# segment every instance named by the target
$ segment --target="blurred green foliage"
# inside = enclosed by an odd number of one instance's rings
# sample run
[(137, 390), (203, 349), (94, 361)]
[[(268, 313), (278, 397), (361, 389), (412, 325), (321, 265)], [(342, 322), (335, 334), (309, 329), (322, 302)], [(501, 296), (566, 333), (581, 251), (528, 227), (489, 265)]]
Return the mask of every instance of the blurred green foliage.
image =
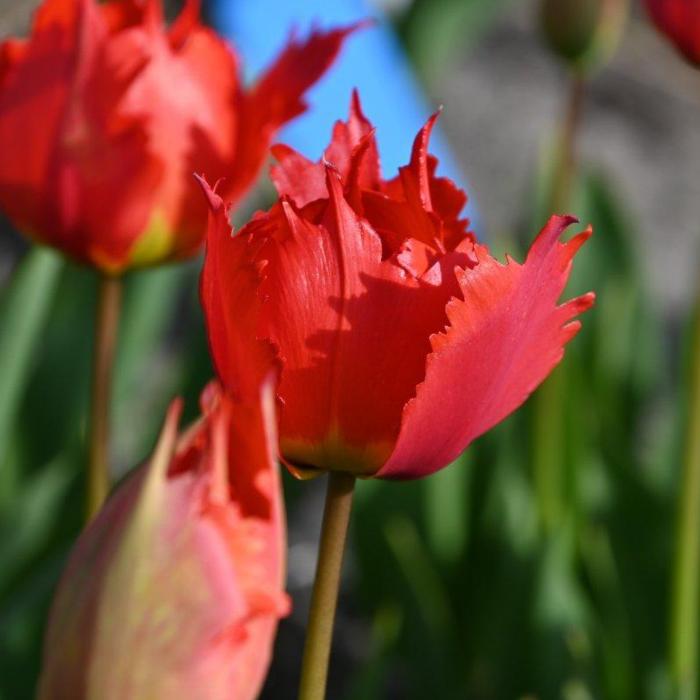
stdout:
[[(531, 403), (481, 439), (451, 467), (419, 483), (360, 482), (353, 519), (354, 576), (351, 591), (371, 636), (348, 688), (331, 696), (347, 700), (452, 698), (496, 699), (529, 698), (663, 700), (669, 697), (665, 666), (669, 587), (679, 437), (676, 433), (681, 367), (667, 363), (666, 330), (657, 317), (638, 257), (636, 223), (602, 173), (582, 171), (573, 211), (597, 231), (577, 260), (569, 295), (595, 289), (599, 298), (559, 369), (564, 431), (559, 440), (563, 479), (556, 489), (559, 511), (556, 529), (543, 529), (532, 474), (533, 409)], [(23, 700), (32, 696), (49, 598), (64, 558), (83, 521), (82, 469), (96, 280), (89, 271), (63, 262), (46, 250), (34, 249), (20, 263), (0, 302), (0, 700)], [(198, 393), (212, 373), (197, 295), (198, 262), (128, 276), (115, 381), (115, 459), (121, 471), (138, 463), (150, 450), (169, 399), (178, 392), (186, 397), (189, 415), (196, 413)], [(475, 42), (506, 0), (416, 0), (401, 22), (401, 32), (427, 77), (443, 69), (453, 49)], [(514, 232), (508, 249), (522, 248), (544, 222), (551, 177), (550, 159), (545, 156), (521, 238)], [(291, 520), (299, 499), (288, 498)]]
[(458, 50), (463, 53), (476, 43), (500, 11), (513, 0), (414, 0), (398, 22), (398, 31), (417, 68), (427, 82), (435, 80), (445, 68)]
[[(36, 247), (23, 259), (4, 295), (0, 316), (0, 370), (3, 388), (0, 415), (2, 494), (0, 501), (0, 699), (11, 700), (30, 698), (39, 667), (41, 639), (51, 593), (67, 551), (82, 526), (84, 506), (82, 475), (96, 283), (92, 272), (61, 261), (54, 253)], [(212, 375), (197, 298), (197, 264), (134, 273), (127, 278), (115, 381), (114, 431), (119, 436), (114, 449), (120, 470), (136, 465), (149, 453), (170, 399), (178, 392), (188, 397), (189, 416), (196, 414), (198, 391)]]

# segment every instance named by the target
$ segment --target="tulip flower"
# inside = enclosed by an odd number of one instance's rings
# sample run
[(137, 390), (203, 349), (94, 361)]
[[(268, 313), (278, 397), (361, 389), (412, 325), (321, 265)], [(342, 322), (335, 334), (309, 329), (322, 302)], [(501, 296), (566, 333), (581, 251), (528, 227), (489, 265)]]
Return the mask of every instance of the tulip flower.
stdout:
[(206, 208), (190, 174), (201, 170), (214, 180), (226, 175), (222, 185), (229, 200), (239, 200), (255, 181), (276, 130), (306, 109), (302, 94), (327, 70), (351, 28), (312, 33), (304, 43), (294, 39), (253, 87), (246, 89), (241, 82), (238, 58), (220, 37), (200, 23), (197, 0), (188, 0), (178, 18), (169, 27), (164, 23), (160, 0), (46, 0), (36, 13), (29, 40), (8, 39), (0, 47), (0, 205), (21, 231), (40, 242), (55, 247), (74, 258), (111, 273), (193, 255), (201, 246), (206, 226)]
[(258, 378), (272, 356), (282, 369), (279, 387), (281, 453), (289, 466), (303, 475), (337, 470), (357, 476), (408, 479), (426, 476), (453, 461), (469, 443), (515, 410), (563, 357), (564, 346), (581, 327), (575, 317), (593, 304), (593, 293), (559, 304), (574, 256), (591, 232), (589, 228), (563, 244), (559, 239), (574, 217), (553, 216), (533, 243), (522, 265), (509, 258), (502, 265), (468, 229), (468, 222), (459, 217), (467, 196), (451, 181), (436, 175), (437, 160), (427, 152), (435, 114), (417, 135), (409, 163), (390, 181), (382, 178), (374, 132), (354, 96), (349, 122), (337, 124), (323, 160), (315, 164), (286, 146), (273, 149), (279, 163), (272, 172), (280, 199), (269, 211), (259, 213), (232, 238), (223, 199), (207, 187), (211, 215), (201, 290), (213, 357), (223, 384), (236, 393)]
[(374, 131), (354, 94), (348, 122), (337, 122), (322, 161), (314, 163), (284, 145), (272, 149), (279, 162), (271, 171), (280, 199), (232, 236), (223, 198), (201, 181), (211, 209), (201, 290), (212, 354), (220, 378), (231, 394), (247, 395), (274, 362), (281, 373), (278, 388), (280, 449), (287, 466), (300, 477), (330, 472), (298, 697), (302, 700), (324, 699), (341, 565), (356, 476), (407, 480), (428, 475), (452, 462), (470, 442), (516, 409), (562, 358), (565, 345), (581, 327), (575, 317), (593, 304), (591, 293), (558, 305), (576, 252), (591, 233), (587, 230), (563, 244), (559, 239), (573, 217), (553, 217), (534, 242), (523, 265), (509, 258), (502, 265), (475, 237), (461, 214), (467, 196), (450, 180), (437, 176), (437, 160), (427, 152), (435, 114), (415, 138), (409, 163), (390, 181), (382, 177)]
[(658, 28), (676, 47), (687, 60), (696, 66), (700, 66), (700, 0), (646, 0), (646, 7), (651, 17)]
[(214, 384), (203, 393), (203, 418), (177, 438), (178, 402), (172, 405), (152, 460), (127, 478), (80, 537), (71, 554), (52, 606), (38, 696), (39, 700), (120, 700), (131, 699), (250, 700), (257, 697), (266, 673), (278, 619), (288, 611), (288, 600), (283, 590), (285, 542), (281, 494), (277, 471), (273, 393), (269, 385), (258, 399), (235, 402), (224, 396)]

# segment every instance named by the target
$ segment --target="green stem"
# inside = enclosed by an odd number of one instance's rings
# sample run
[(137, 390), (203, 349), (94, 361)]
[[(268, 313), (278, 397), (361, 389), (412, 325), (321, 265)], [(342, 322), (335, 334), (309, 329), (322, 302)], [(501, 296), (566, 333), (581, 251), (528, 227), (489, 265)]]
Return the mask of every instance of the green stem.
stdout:
[(329, 474), (315, 579), (313, 588), (301, 674), (299, 700), (323, 700), (325, 696), (330, 655), (342, 564), (355, 484), (355, 477), (341, 472), (331, 472)]
[(100, 278), (98, 305), (96, 319), (90, 416), (89, 455), (87, 482), (87, 519), (91, 519), (99, 510), (107, 495), (110, 487), (109, 464), (109, 413), (111, 392), (112, 374), (121, 303), (122, 283), (120, 278), (104, 275)]
[(693, 313), (686, 430), (682, 469), (682, 481), (679, 496), (675, 563), (673, 573), (671, 623), (671, 668), (678, 699), (694, 700), (697, 696), (698, 662), (698, 630), (700, 567), (700, 298), (699, 294)]
[[(534, 397), (533, 462), (533, 475), (535, 494), (541, 526), (545, 532), (552, 532), (560, 523), (564, 507), (564, 476), (563, 465), (565, 446), (565, 431), (563, 401), (566, 391), (566, 373), (558, 366), (541, 386)], [(551, 210), (558, 214), (566, 213), (570, 205), (577, 167), (576, 149), (577, 139), (580, 128), (585, 92), (585, 80), (580, 74), (572, 74), (568, 99), (562, 124), (551, 193)]]
[(572, 73), (570, 79), (569, 92), (561, 127), (558, 156), (551, 198), (551, 207), (556, 213), (563, 214), (571, 206), (572, 192), (576, 177), (577, 165), (577, 144), (582, 118), (586, 84), (585, 79), (580, 73)]

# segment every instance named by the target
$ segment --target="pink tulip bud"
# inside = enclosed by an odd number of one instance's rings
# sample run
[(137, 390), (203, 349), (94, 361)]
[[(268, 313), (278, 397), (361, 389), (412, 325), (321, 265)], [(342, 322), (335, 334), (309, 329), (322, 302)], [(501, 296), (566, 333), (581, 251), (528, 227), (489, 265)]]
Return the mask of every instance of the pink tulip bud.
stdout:
[(38, 698), (42, 700), (232, 700), (248, 700), (258, 696), (268, 667), (278, 619), (288, 611), (288, 599), (283, 591), (285, 538), (282, 502), (277, 470), (273, 392), (269, 385), (255, 404), (235, 403), (212, 384), (202, 394), (203, 417), (178, 438), (177, 426), (181, 405), (178, 400), (171, 405), (152, 460), (129, 476), (77, 541), (60, 583), (50, 617)]

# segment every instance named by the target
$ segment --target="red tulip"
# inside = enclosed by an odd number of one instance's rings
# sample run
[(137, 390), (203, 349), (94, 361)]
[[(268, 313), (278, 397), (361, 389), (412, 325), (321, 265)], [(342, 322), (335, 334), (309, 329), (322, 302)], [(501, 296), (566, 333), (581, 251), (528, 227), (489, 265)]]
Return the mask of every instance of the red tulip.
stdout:
[(221, 187), (231, 201), (239, 199), (254, 184), (277, 128), (305, 110), (302, 94), (327, 70), (351, 28), (312, 34), (305, 43), (292, 39), (271, 68), (250, 90), (242, 87), (236, 55), (217, 35), (199, 22), (198, 0), (188, 0), (182, 12), (169, 28), (164, 24), (160, 0), (46, 0), (35, 16), (31, 37), (26, 41), (9, 39), (0, 48), (0, 206), (25, 233), (76, 258), (111, 272), (193, 255), (199, 248), (206, 229), (206, 207), (190, 175), (203, 171), (214, 180), (226, 175)]
[(224, 397), (213, 384), (203, 395), (204, 417), (177, 439), (178, 403), (171, 406), (156, 452), (149, 463), (127, 478), (78, 540), (58, 588), (50, 618), (38, 697), (42, 700), (123, 700), (130, 698), (207, 700), (256, 699), (266, 673), (278, 619), (287, 612), (288, 602), (283, 590), (285, 540), (281, 494), (277, 471), (273, 397), (269, 387), (257, 402), (235, 403)]
[(690, 62), (700, 66), (700, 0), (645, 0), (648, 12), (659, 29), (677, 48)]
[(221, 379), (232, 392), (240, 392), (260, 376), (272, 356), (280, 363), (280, 438), (283, 457), (296, 471), (339, 470), (387, 478), (413, 478), (428, 475), (452, 461), (469, 443), (515, 410), (563, 357), (563, 347), (581, 327), (573, 318), (593, 304), (593, 293), (557, 306), (575, 254), (592, 231), (581, 232), (566, 244), (558, 239), (573, 217), (553, 217), (534, 242), (523, 264), (496, 261), (468, 230), (468, 222), (459, 217), (467, 196), (449, 180), (435, 175), (437, 160), (426, 150), (436, 114), (417, 135), (409, 164), (391, 181), (382, 180), (373, 130), (354, 97), (349, 122), (337, 124), (323, 162), (314, 164), (285, 146), (273, 149), (280, 162), (272, 174), (281, 198), (269, 211), (259, 213), (232, 238), (222, 199), (207, 188), (211, 212), (201, 290), (212, 353)]

